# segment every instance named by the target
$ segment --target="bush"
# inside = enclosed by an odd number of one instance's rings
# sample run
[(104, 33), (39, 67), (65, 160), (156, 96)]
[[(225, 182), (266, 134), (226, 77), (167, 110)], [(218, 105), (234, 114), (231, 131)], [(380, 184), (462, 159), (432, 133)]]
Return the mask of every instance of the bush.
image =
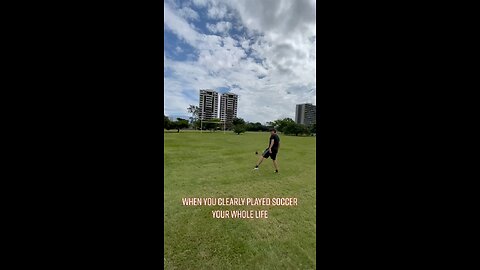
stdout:
[(234, 126), (234, 132), (238, 134), (239, 135), (240, 133), (244, 133), (246, 130), (246, 129), (245, 125), (241, 124), (238, 124)]

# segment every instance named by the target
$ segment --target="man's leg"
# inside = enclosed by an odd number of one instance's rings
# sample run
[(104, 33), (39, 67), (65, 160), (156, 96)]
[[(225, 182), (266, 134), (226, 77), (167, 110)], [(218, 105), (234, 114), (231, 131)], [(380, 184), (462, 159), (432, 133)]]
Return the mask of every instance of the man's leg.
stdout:
[(277, 173), (278, 171), (278, 165), (276, 160), (273, 160), (273, 164), (276, 170)]
[(272, 157), (273, 164), (275, 168), (275, 173), (278, 173), (278, 165), (276, 159), (277, 155), (277, 151), (273, 151), (275, 152), (272, 152), (271, 159)]
[(256, 165), (254, 169), (258, 169), (258, 167), (263, 161), (265, 159), (269, 157), (269, 153), (267, 151), (267, 150), (263, 152)]
[(262, 156), (261, 156), (258, 161), (256, 165), (257, 168), (261, 163), (262, 163), (265, 158)]

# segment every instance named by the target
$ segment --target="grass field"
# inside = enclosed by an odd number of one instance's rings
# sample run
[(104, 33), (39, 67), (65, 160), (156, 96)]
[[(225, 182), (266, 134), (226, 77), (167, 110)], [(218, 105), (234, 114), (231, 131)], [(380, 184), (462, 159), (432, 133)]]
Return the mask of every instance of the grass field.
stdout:
[[(258, 158), (254, 151), (262, 152), (267, 146), (269, 132), (247, 133), (238, 136), (232, 133), (214, 132), (199, 133), (182, 131), (179, 133), (165, 133), (164, 144), (164, 264), (167, 269), (316, 269), (315, 251), (316, 247), (316, 205), (315, 181), (316, 177), (315, 156), (316, 146), (315, 137), (300, 137), (280, 135), (281, 147), (277, 157), (280, 173), (275, 175), (271, 159), (264, 160), (258, 172), (252, 170)], [(283, 197), (298, 197), (298, 206), (184, 206), (181, 199), (186, 197), (213, 197), (220, 198), (241, 197), (245, 198), (266, 197), (272, 198)], [(268, 219), (213, 219), (211, 210), (268, 210)]]

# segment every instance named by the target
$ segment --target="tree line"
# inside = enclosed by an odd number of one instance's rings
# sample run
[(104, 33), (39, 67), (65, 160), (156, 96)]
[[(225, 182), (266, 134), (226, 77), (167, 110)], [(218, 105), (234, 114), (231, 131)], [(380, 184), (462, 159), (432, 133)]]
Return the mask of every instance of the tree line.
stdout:
[[(267, 122), (265, 126), (259, 122), (251, 123), (253, 122), (247, 122), (241, 118), (234, 118), (232, 122), (225, 126), (225, 130), (233, 130), (235, 133), (240, 134), (249, 131), (267, 131), (271, 128), (274, 128), (278, 131), (284, 134), (297, 136), (302, 135), (309, 135), (316, 134), (316, 124), (310, 125), (305, 125), (299, 124), (290, 118), (279, 119), (272, 122)], [(180, 133), (180, 129), (188, 128), (208, 130), (223, 130), (225, 124), (218, 118), (210, 120), (201, 124), (199, 118), (199, 106), (190, 105), (187, 109), (192, 116), (189, 120), (180, 118), (175, 121), (171, 121), (168, 117), (164, 115), (164, 128), (168, 130), (175, 129)]]
[(307, 125), (299, 124), (290, 118), (279, 119), (272, 122), (267, 122), (267, 125), (263, 125), (260, 123), (253, 123), (245, 122), (242, 118), (237, 118), (233, 120), (234, 129), (233, 129), (235, 133), (240, 134), (246, 131), (267, 131), (271, 128), (275, 128), (279, 132), (281, 132), (287, 135), (296, 135), (294, 136), (303, 135), (309, 135), (316, 134), (316, 124), (311, 125)]
[(175, 129), (177, 129), (177, 132), (180, 132), (180, 129), (190, 128), (188, 127), (190, 126), (188, 120), (180, 118), (177, 118), (177, 121), (171, 121), (168, 117), (164, 115), (164, 128), (168, 130)]

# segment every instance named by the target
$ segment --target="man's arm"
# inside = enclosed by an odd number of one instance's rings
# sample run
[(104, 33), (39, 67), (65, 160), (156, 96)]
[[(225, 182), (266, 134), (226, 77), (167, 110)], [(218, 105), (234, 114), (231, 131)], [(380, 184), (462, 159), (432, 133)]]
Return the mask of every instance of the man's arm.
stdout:
[(274, 144), (274, 139), (272, 139), (269, 147), (269, 152), (272, 153), (272, 150), (271, 150)]

